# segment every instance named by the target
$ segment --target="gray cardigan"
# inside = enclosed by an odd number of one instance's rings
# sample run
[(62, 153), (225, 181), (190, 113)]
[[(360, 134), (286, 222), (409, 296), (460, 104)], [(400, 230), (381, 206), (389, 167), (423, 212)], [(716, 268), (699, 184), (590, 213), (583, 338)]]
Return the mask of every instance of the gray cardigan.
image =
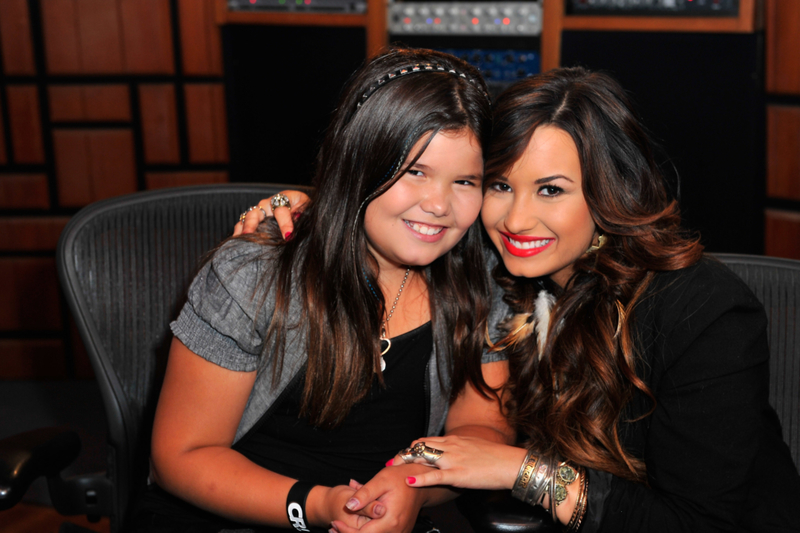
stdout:
[[(243, 240), (231, 240), (223, 245), (202, 268), (190, 286), (186, 303), (171, 327), (176, 337), (193, 352), (209, 361), (234, 371), (257, 371), (257, 377), (238, 427), (234, 442), (240, 440), (268, 410), (305, 364), (307, 359), (305, 328), (297, 328), (288, 332), (282, 371), (276, 386), (272, 386), (272, 366), (275, 362), (269, 355), (273, 350), (264, 350), (264, 341), (275, 302), (272, 288), (267, 294), (261, 311), (257, 312), (263, 296), (257, 289), (257, 282), (271, 266), (271, 248)], [(427, 436), (439, 434), (447, 417), (450, 375), (442, 374), (444, 389), (440, 383), (435, 347), (427, 364), (429, 405)], [(490, 324), (498, 324), (498, 317), (507, 310), (500, 300), (502, 292), (498, 287), (494, 292)], [(288, 323), (294, 323), (300, 315), (299, 291), (293, 290)], [(481, 362), (486, 363), (504, 359), (501, 354), (485, 353)]]

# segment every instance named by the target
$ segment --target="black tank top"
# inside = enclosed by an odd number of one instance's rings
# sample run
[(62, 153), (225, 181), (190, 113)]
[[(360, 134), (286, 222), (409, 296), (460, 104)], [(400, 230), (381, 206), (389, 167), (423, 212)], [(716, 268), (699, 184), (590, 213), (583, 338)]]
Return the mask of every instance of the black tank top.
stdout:
[(363, 483), (369, 480), (401, 449), (409, 445), (411, 441), (425, 435), (428, 421), (427, 375), (426, 370), (433, 346), (431, 324), (427, 323), (392, 340), (391, 348), (385, 355), (384, 387), (380, 385), (376, 376), (367, 397), (353, 407), (340, 425), (330, 430), (316, 428), (299, 416), (304, 378), (301, 374), (283, 394), (276, 404), (233, 448), (254, 462), (270, 470), (290, 477), (328, 486), (347, 484), (351, 478)]
[[(385, 357), (387, 365), (384, 375), (385, 387), (381, 387), (376, 378), (367, 397), (350, 411), (341, 425), (332, 430), (322, 430), (309, 425), (305, 419), (298, 417), (304, 378), (302, 372), (281, 396), (274, 406), (233, 448), (263, 467), (286, 476), (328, 486), (347, 484), (351, 478), (364, 483), (370, 479), (401, 449), (408, 446), (412, 440), (424, 436), (428, 425), (429, 403), (426, 371), (433, 345), (431, 323), (426, 323), (418, 328), (392, 339), (392, 347)], [(280, 533), (287, 529), (239, 524), (195, 507), (152, 484), (135, 505), (130, 526), (134, 533), (159, 533), (174, 532), (209, 533), (225, 529), (249, 527), (260, 533)]]

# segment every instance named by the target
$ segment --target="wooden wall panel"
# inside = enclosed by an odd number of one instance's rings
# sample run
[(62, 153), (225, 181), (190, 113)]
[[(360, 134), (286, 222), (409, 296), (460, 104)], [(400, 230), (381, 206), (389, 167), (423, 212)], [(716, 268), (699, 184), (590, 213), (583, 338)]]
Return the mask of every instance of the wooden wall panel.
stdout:
[(187, 171), (185, 172), (151, 172), (145, 174), (146, 185), (147, 189), (157, 189), (173, 187), (220, 183), (228, 183), (228, 173), (223, 171), (216, 172), (214, 171)]
[(0, 174), (0, 208), (5, 209), (50, 209), (50, 204), (48, 183), (46, 174)]
[(62, 206), (77, 207), (105, 198), (135, 192), (137, 188), (133, 140), (132, 131), (125, 129), (110, 129), (108, 130), (58, 130), (54, 132), (54, 150), (59, 202)]
[(765, 33), (766, 45), (766, 92), (784, 94), (793, 94), (800, 95), (800, 30), (800, 2), (796, 1), (776, 0), (766, 0), (766, 29)]
[(767, 107), (767, 196), (775, 198), (782, 198), (800, 200), (800, 106), (777, 106), (773, 105)]
[(187, 130), (189, 146), (189, 160), (193, 163), (211, 163), (228, 161), (228, 145), (223, 84), (211, 83), (205, 84), (185, 84), (185, 97)]
[(222, 49), (220, 31), (215, 19), (215, 0), (178, 0), (178, 12), (180, 28), (182, 61), (183, 72), (187, 75), (223, 75)]
[(54, 251), (61, 233), (69, 220), (69, 217), (59, 216), (55, 217), (0, 217), (0, 251), (6, 252), (39, 251)]
[(32, 38), (29, 13), (27, 0), (1, 0), (0, 5), (0, 45), (2, 49), (3, 68), (7, 75), (36, 75), (36, 70), (34, 55), (34, 46)]
[(800, 260), (800, 213), (770, 209), (765, 212), (765, 254), (768, 256), (781, 257)]
[(174, 84), (141, 84), (139, 88), (139, 103), (141, 114), (141, 122), (143, 141), (145, 163), (180, 163), (180, 152), (178, 134), (178, 124), (175, 89)]
[(34, 85), (9, 85), (7, 88), (8, 110), (14, 161), (16, 163), (44, 163), (45, 159), (42, 135), (42, 127), (39, 103), (38, 88)]
[(81, 48), (78, 30), (78, 10), (76, 0), (46, 0), (41, 3), (41, 10), (44, 42), (46, 69), (51, 74), (82, 73), (82, 67)]
[(78, 8), (78, 27), (82, 65), (82, 74), (99, 74), (120, 73), (124, 72), (123, 44), (121, 32), (122, 21), (118, 0), (76, 0)]
[(0, 330), (6, 331), (13, 330), (58, 331), (62, 327), (59, 291), (54, 258), (28, 257), (2, 257), (0, 261)]
[(169, 74), (174, 73), (174, 63), (171, 20), (169, 0), (121, 0), (120, 6), (123, 23), (122, 28), (126, 71), (130, 73), (152, 73)]
[[(6, 150), (6, 137), (5, 128), (2, 121), (0, 119), (0, 165), (5, 165), (8, 161)], [(2, 117), (4, 103), (0, 97), (0, 117)]]
[(127, 122), (131, 120), (130, 92), (127, 85), (117, 84), (113, 85), (51, 85), (48, 89), (51, 122), (65, 121), (114, 121)]
[(62, 340), (55, 339), (1, 339), (0, 347), (0, 379), (13, 380), (32, 380), (63, 379), (67, 378), (66, 358)]

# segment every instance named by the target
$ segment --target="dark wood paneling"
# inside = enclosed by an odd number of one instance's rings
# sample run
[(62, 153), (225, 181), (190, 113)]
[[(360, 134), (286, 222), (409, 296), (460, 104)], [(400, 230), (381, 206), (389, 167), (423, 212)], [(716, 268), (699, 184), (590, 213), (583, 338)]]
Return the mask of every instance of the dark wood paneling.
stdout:
[(133, 140), (130, 130), (111, 129), (107, 130), (58, 130), (54, 132), (54, 150), (59, 202), (62, 206), (77, 207), (105, 198), (131, 193), (137, 190)]
[(44, 163), (45, 159), (42, 135), (42, 128), (38, 96), (38, 88), (34, 85), (10, 85), (6, 87), (8, 102), (8, 110), (14, 159), (14, 163)]
[(783, 0), (766, 0), (766, 90), (772, 93), (800, 95), (800, 30), (800, 2)]
[(53, 74), (82, 73), (81, 45), (79, 36), (77, 0), (48, 0), (41, 3), (41, 7), (46, 66), (48, 73)]
[(60, 216), (56, 217), (0, 217), (0, 251), (8, 252), (37, 251), (51, 251), (55, 250), (60, 235), (68, 221), (68, 217)]
[(223, 171), (218, 172), (210, 171), (206, 172), (204, 171), (190, 172), (154, 172), (146, 173), (145, 177), (147, 189), (155, 189), (184, 186), (205, 184), (224, 183), (228, 182), (228, 173)]
[(123, 22), (122, 29), (124, 52), (126, 71), (130, 73), (151, 73), (170, 74), (174, 72), (174, 65), (172, 41), (172, 33), (169, 0), (120, 0), (120, 10)]
[(28, 6), (28, 0), (1, 0), (0, 5), (0, 45), (2, 49), (3, 66), (6, 74), (11, 75), (36, 75), (34, 56), (34, 47), (32, 39)]
[(82, 74), (99, 74), (120, 73), (124, 72), (123, 44), (121, 32), (122, 22), (120, 8), (118, 0), (76, 0), (77, 5), (80, 51), (82, 62)]
[[(0, 208), (7, 209), (50, 209), (50, 204), (47, 178), (45, 174), (0, 174)], [(1, 228), (5, 219), (0, 219)], [(0, 236), (0, 242), (4, 237)]]
[(187, 75), (221, 75), (223, 71), (221, 38), (219, 27), (216, 23), (214, 15), (215, 0), (178, 0), (178, 4), (183, 72)]
[[(0, 120), (0, 165), (4, 165), (8, 163), (6, 148), (6, 137), (4, 124)], [(0, 97), (0, 117), (2, 117), (4, 103)]]
[(89, 156), (86, 132), (79, 130), (55, 130), (53, 134), (53, 144), (59, 203), (63, 206), (73, 206), (78, 207), (86, 205), (92, 202), (94, 198), (92, 184), (92, 180), (89, 170)]
[(94, 200), (102, 199), (131, 193), (137, 190), (133, 136), (130, 130), (100, 130), (91, 132), (87, 135), (91, 165), (90, 170), (93, 181)]
[(130, 99), (128, 86), (124, 85), (56, 85), (48, 87), (51, 120), (55, 122), (64, 121), (130, 121)]
[(793, 259), (800, 259), (800, 213), (775, 210), (767, 210), (765, 214), (766, 221), (765, 228), (765, 254), (768, 256), (781, 257)]
[(180, 163), (180, 156), (175, 88), (173, 84), (144, 84), (139, 86), (139, 95), (141, 115), (141, 122), (145, 163)]
[[(0, 360), (0, 379), (20, 380), (67, 379), (67, 375), (65, 351), (61, 340), (53, 339), (2, 339), (0, 343), (0, 352), (2, 356)], [(5, 511), (2, 519), (7, 526)], [(18, 531), (33, 531), (33, 529), (22, 529)], [(9, 531), (4, 526), (3, 531)]]
[(189, 161), (194, 163), (228, 162), (227, 130), (224, 97), (224, 89), (222, 84), (208, 83), (206, 84), (185, 84), (186, 117), (189, 148)]
[(767, 113), (767, 193), (769, 197), (800, 200), (800, 107), (778, 106), (768, 106)]
[(61, 329), (62, 322), (55, 262), (53, 258), (26, 257), (2, 257), (0, 261), (0, 330), (7, 331), (14, 330), (57, 331)]

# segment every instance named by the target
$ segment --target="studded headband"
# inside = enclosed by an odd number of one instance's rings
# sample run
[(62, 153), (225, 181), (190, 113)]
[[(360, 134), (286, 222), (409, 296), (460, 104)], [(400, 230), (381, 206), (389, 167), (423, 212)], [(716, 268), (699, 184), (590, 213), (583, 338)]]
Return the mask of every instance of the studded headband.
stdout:
[[(473, 85), (477, 86), (475, 80), (466, 76), (465, 74), (436, 63), (423, 63), (398, 69), (385, 75), (372, 84), (362, 96), (357, 105), (358, 110), (372, 94), (392, 80), (411, 74), (422, 72), (446, 72), (464, 79)], [(485, 91), (481, 90), (482, 94), (490, 101), (489, 95)]]

